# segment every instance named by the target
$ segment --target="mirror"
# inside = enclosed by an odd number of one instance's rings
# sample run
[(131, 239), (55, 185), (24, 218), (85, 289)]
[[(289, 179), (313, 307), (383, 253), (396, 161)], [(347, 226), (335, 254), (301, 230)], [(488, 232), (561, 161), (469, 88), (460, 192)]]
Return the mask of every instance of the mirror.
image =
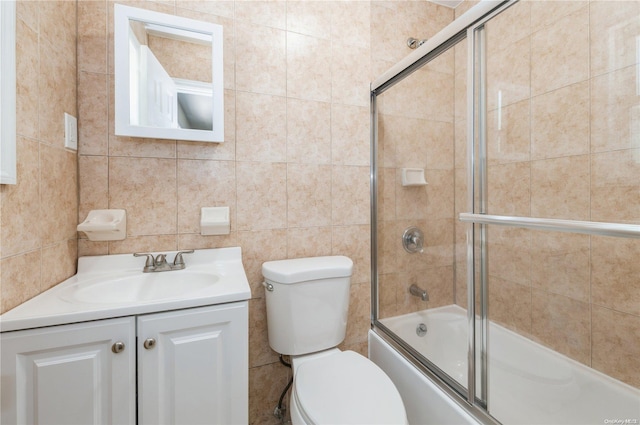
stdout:
[(15, 1), (0, 1), (0, 184), (16, 184), (17, 180), (16, 171), (16, 63), (15, 59), (16, 45), (16, 6)]
[(222, 26), (116, 4), (115, 9), (115, 127), (116, 135), (149, 138), (217, 142), (224, 142), (224, 102), (222, 40)]

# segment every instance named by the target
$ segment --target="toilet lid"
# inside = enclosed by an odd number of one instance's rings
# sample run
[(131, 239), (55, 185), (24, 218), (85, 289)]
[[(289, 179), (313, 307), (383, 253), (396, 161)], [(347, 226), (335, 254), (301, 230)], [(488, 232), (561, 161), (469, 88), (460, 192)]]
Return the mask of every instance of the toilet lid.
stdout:
[(295, 387), (298, 406), (305, 417), (317, 424), (406, 424), (406, 413), (400, 395), (389, 377), (376, 365), (368, 359), (352, 351), (345, 351), (302, 363), (295, 374)]

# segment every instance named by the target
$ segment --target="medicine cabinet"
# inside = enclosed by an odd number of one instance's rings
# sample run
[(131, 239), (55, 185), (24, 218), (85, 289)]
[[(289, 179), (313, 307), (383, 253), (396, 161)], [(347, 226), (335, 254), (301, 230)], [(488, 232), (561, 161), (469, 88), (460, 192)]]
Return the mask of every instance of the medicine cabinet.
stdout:
[(148, 138), (212, 142), (224, 142), (223, 33), (222, 26), (176, 16), (116, 4), (114, 11), (115, 101), (115, 135)]

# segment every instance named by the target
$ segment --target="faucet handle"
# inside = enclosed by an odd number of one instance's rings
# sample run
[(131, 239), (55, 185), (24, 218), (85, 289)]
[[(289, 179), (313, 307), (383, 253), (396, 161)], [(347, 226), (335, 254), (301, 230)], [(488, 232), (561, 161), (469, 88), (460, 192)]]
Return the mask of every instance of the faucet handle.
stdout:
[(185, 263), (183, 258), (183, 254), (189, 254), (194, 253), (194, 250), (187, 250), (183, 251), (179, 251), (176, 255), (174, 259), (173, 265), (176, 266), (182, 266), (183, 269), (185, 267)]
[(158, 254), (155, 259), (155, 266), (157, 267), (166, 264), (166, 254)]
[(146, 260), (145, 264), (144, 271), (148, 271), (153, 269), (155, 266), (155, 260), (153, 254), (147, 253), (133, 253), (134, 258), (135, 257), (139, 257), (146, 256)]

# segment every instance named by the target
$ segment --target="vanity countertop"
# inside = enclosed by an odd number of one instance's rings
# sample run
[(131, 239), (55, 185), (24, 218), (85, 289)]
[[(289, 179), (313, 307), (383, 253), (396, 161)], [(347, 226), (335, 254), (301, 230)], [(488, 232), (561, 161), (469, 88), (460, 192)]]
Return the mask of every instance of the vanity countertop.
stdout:
[[(241, 248), (198, 249), (192, 254), (183, 255), (187, 267), (182, 270), (148, 273), (142, 273), (145, 262), (145, 257), (135, 257), (131, 254), (84, 257), (79, 258), (77, 274), (0, 316), (0, 331), (4, 332), (49, 326), (188, 308), (247, 300), (251, 298), (250, 288), (242, 262)], [(171, 262), (177, 252), (167, 252), (167, 257)]]

